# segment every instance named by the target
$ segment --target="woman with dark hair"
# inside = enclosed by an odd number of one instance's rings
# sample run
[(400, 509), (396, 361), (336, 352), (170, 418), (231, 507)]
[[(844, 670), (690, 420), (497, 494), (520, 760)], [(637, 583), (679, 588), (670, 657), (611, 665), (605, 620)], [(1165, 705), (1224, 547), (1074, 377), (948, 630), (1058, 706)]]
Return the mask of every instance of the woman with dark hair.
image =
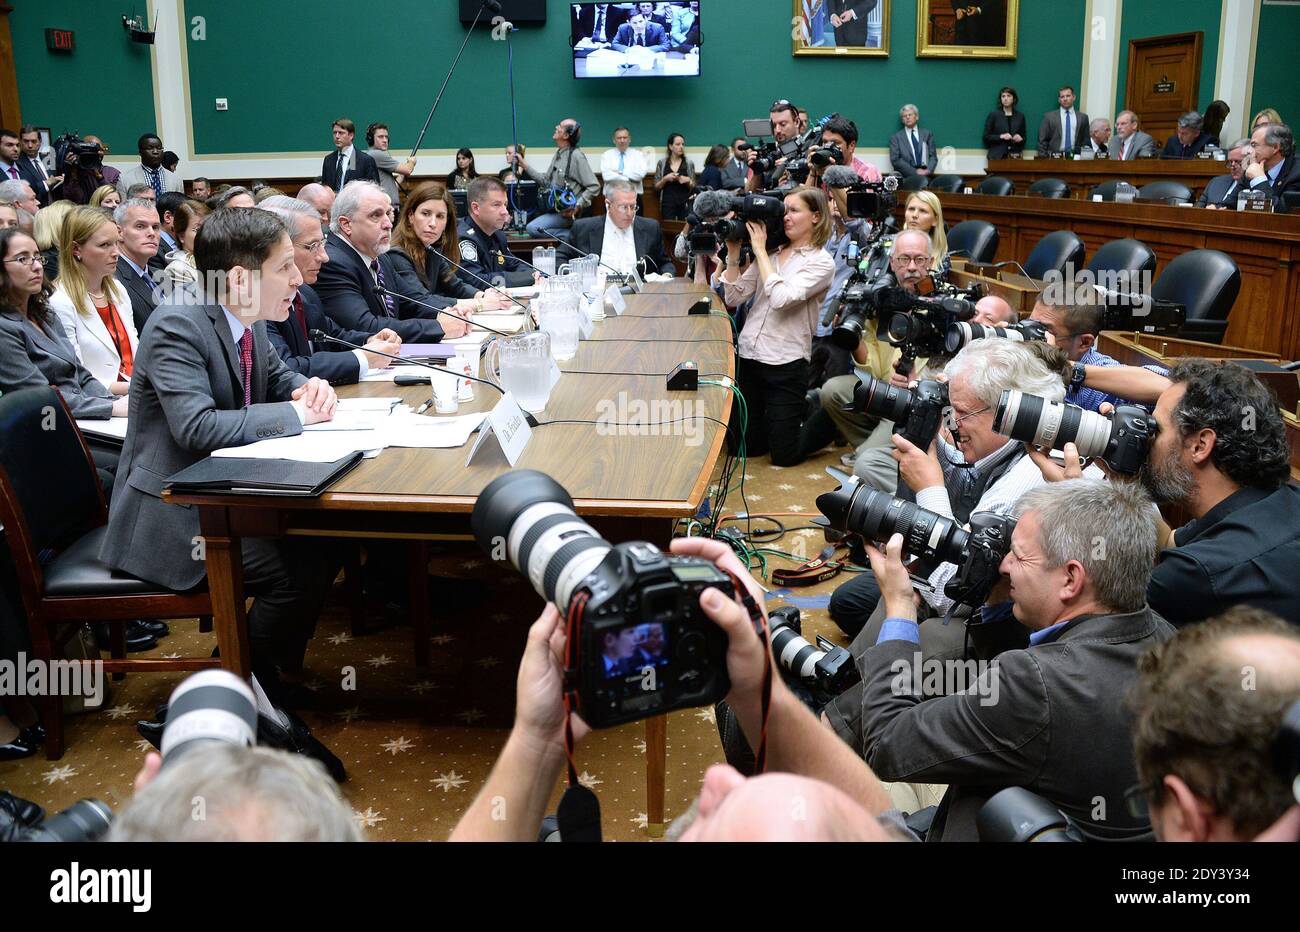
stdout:
[(463, 147), (456, 152), (456, 170), (448, 176), (448, 187), (454, 190), (460, 190), (467, 189), (471, 181), (478, 176), (473, 153), (469, 148)]
[(984, 129), (984, 141), (989, 150), (987, 156), (989, 160), (1006, 158), (1012, 155), (1018, 156), (1023, 150), (1026, 137), (1026, 122), (1024, 114), (1016, 109), (1018, 95), (1014, 88), (1007, 86), (1000, 88), (997, 108), (987, 116)]
[(1206, 107), (1203, 116), (1202, 130), (1211, 137), (1210, 144), (1220, 146), (1220, 136), (1223, 124), (1230, 111), (1229, 105), (1224, 100), (1214, 100)]
[(731, 150), (726, 145), (716, 144), (709, 149), (705, 162), (705, 166), (701, 172), (698, 181), (698, 186), (702, 189), (721, 190), (723, 186), (722, 175), (722, 168), (725, 166)]
[(695, 185), (695, 170), (691, 160), (686, 157), (684, 136), (678, 132), (668, 136), (666, 157), (658, 162), (655, 187), (660, 195), (660, 211), (662, 220), (684, 220), (687, 213), (687, 204), (691, 191)]

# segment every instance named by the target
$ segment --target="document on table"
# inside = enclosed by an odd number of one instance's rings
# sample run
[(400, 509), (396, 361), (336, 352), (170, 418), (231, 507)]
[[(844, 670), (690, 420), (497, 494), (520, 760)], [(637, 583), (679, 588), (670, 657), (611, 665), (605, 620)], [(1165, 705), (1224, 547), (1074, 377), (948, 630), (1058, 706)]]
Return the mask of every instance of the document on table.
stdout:
[[(508, 313), (482, 312), (474, 314), (471, 319), (484, 325), (508, 333), (518, 332), (524, 325), (524, 316), (522, 312)], [(491, 335), (486, 331), (473, 331), (474, 334), (485, 337)], [(458, 341), (444, 341), (453, 343)]]
[(356, 451), (362, 451), (369, 459), (387, 447), (420, 448), (455, 448), (463, 446), (487, 415), (483, 413), (446, 417), (419, 416), (407, 411), (399, 411), (390, 416), (377, 419), (374, 429), (353, 429), (329, 431), (306, 430), (298, 436), (273, 438), (246, 445), (221, 449), (213, 452), (215, 457), (291, 460), (309, 462), (332, 462)]
[(106, 420), (77, 419), (76, 423), (83, 434), (87, 434), (120, 440), (124, 440), (127, 432), (128, 419), (124, 417), (113, 417)]
[(389, 447), (418, 448), (457, 448), (465, 445), (471, 435), (487, 416), (486, 412), (448, 417), (433, 417), (410, 415), (390, 418), (381, 431)]

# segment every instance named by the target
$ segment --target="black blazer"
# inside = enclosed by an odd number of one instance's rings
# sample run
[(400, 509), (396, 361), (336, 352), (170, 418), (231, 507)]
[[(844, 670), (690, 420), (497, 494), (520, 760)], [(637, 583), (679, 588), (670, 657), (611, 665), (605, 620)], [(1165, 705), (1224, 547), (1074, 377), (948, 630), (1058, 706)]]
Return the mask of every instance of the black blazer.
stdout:
[[(649, 271), (674, 273), (674, 267), (664, 251), (662, 231), (658, 222), (651, 219), (637, 216), (634, 221), (633, 236), (637, 259), (647, 258), (650, 264)], [(570, 244), (583, 254), (594, 254), (598, 256), (602, 254), (606, 217), (602, 215), (575, 221), (570, 232)]]
[(435, 294), (457, 299), (467, 298), (472, 299), (485, 288), (473, 286), (459, 277), (455, 268), (447, 261), (430, 250), (426, 250), (425, 276), (431, 291)]
[[(987, 159), (1004, 159), (1011, 153), (1019, 153), (1023, 151), (1027, 136), (1026, 121), (1023, 113), (1014, 109), (1010, 118), (999, 108), (990, 113), (986, 119), (983, 135), (985, 144), (988, 149)], [(1002, 133), (1019, 134), (1023, 139), (1018, 143), (999, 139)]]
[[(325, 243), (329, 261), (323, 265), (314, 288), (326, 312), (340, 327), (372, 334), (386, 327), (393, 329), (407, 343), (427, 343), (441, 340), (444, 332), (436, 319), (437, 311), (425, 308), (403, 297), (392, 297), (393, 310), (391, 314), (379, 293), (369, 269), (355, 249), (332, 232)], [(391, 251), (378, 258), (387, 289), (426, 303), (431, 299), (427, 291), (412, 289), (408, 280), (395, 266)]]
[(29, 157), (24, 154), (19, 156), (16, 166), (22, 179), (29, 182), (41, 206), (48, 206), (51, 196), (40, 170)]
[[(319, 346), (304, 334), (297, 318), (298, 310), (293, 308), (288, 319), (282, 322), (267, 322), (267, 333), (270, 344), (288, 368), (309, 378), (316, 377), (322, 378), (334, 385), (352, 384), (358, 381), (360, 367), (353, 350), (328, 343)], [(342, 328), (325, 313), (320, 299), (308, 285), (299, 288), (305, 328), (308, 332), (318, 329), (331, 336), (362, 346), (372, 337), (369, 333)]]
[(1300, 191), (1300, 161), (1293, 155), (1284, 161), (1281, 167), (1276, 185), (1271, 183), (1266, 179), (1262, 184), (1256, 186), (1255, 190), (1264, 190), (1273, 200), (1275, 210), (1285, 210), (1282, 195), (1286, 191)]
[(378, 168), (373, 158), (354, 144), (353, 155), (341, 185), (338, 178), (337, 166), (338, 154), (337, 150), (325, 156), (322, 163), (321, 183), (331, 188), (337, 192), (351, 180), (368, 180), (378, 184), (379, 180)]
[(137, 333), (142, 333), (147, 319), (158, 304), (158, 299), (152, 289), (148, 287), (124, 258), (119, 257), (116, 278), (126, 289), (131, 301), (133, 317)]
[[(420, 292), (424, 294), (418, 299), (439, 308), (448, 308), (454, 305), (459, 297), (467, 297), (472, 298), (477, 294), (477, 290), (469, 290), (468, 294), (457, 293), (455, 296), (435, 290), (434, 283), (428, 277), (428, 263), (423, 270), (417, 267), (417, 263), (401, 249), (393, 248), (386, 254), (406, 286), (406, 290), (413, 294)], [(431, 254), (427, 254), (436, 261), (441, 262)]]

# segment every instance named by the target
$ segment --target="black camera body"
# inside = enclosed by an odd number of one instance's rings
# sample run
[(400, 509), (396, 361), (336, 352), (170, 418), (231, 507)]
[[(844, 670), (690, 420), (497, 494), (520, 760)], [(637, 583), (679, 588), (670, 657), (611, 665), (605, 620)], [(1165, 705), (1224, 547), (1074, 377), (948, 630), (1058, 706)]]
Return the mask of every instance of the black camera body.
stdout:
[(769, 612), (769, 628), (771, 636), (771, 651), (785, 680), (797, 693), (810, 692), (814, 707), (824, 705), (860, 681), (860, 674), (849, 651), (818, 636), (816, 646), (802, 636), (800, 610), (795, 606), (783, 606)]
[(814, 167), (825, 168), (835, 164), (845, 164), (844, 152), (837, 143), (823, 143), (808, 155), (808, 160)]
[(969, 523), (969, 537), (964, 549), (965, 559), (959, 566), (958, 571), (945, 586), (945, 595), (954, 602), (970, 605), (979, 605), (985, 601), (1000, 577), (1000, 566), (1010, 549), (1011, 539), (1016, 523), (1015, 519), (1005, 515), (983, 512), (971, 515)]
[(886, 380), (867, 376), (866, 380), (860, 379), (855, 387), (852, 400), (845, 406), (845, 410), (876, 416), (894, 423), (894, 432), (921, 450), (927, 450), (943, 423), (945, 413), (950, 407), (947, 383), (934, 380), (919, 380), (912, 388), (901, 388)]
[(878, 225), (891, 215), (897, 204), (898, 177), (891, 174), (879, 182), (860, 182), (846, 189), (847, 212), (851, 218), (868, 220)]
[(901, 349), (904, 358), (913, 359), (919, 356), (934, 356), (946, 353), (948, 332), (953, 325), (970, 320), (976, 313), (975, 302), (984, 295), (978, 287), (962, 292), (951, 290), (939, 296), (922, 297), (899, 287), (884, 290), (880, 296), (880, 308), (877, 318), (877, 337)]

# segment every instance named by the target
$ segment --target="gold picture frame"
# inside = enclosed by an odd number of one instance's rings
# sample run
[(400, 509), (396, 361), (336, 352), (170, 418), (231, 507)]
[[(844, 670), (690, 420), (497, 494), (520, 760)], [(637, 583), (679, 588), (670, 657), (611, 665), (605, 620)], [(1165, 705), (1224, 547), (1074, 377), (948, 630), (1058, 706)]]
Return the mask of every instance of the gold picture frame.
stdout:
[[(890, 32), (890, 0), (845, 0), (793, 0), (792, 35), (792, 55), (797, 56), (835, 56), (888, 57)], [(832, 26), (831, 17), (837, 16), (840, 9), (852, 9), (857, 23), (851, 27), (850, 36), (856, 39), (859, 33), (864, 41), (860, 44), (836, 45), (838, 27)], [(871, 7), (868, 11), (860, 14), (856, 11), (864, 7)]]
[(1017, 53), (1019, 0), (965, 0), (966, 5), (958, 8), (949, 0), (917, 0), (917, 58), (1016, 59)]

